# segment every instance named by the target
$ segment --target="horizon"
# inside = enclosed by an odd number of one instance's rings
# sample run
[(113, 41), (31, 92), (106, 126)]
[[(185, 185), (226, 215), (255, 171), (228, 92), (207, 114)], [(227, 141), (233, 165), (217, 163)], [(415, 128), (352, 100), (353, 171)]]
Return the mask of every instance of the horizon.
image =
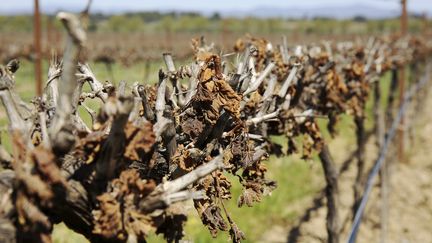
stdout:
[[(152, 2), (136, 0), (130, 0), (121, 2), (114, 0), (93, 0), (90, 10), (92, 14), (119, 14), (133, 12), (147, 12), (151, 11), (168, 12), (197, 12), (206, 15), (217, 13), (224, 15), (234, 16), (255, 15), (259, 16), (262, 13), (255, 11), (265, 9), (272, 11), (289, 10), (311, 11), (323, 8), (329, 9), (333, 7), (342, 8), (347, 8), (358, 6), (374, 9), (387, 13), (393, 14), (398, 13), (400, 6), (399, 0), (330, 0), (324, 2), (317, 0), (310, 0), (306, 2), (283, 2), (275, 0), (268, 0), (264, 3), (257, 0), (243, 0), (235, 1), (221, 0), (217, 2), (211, 1), (186, 0), (182, 1), (168, 0), (161, 2)], [(75, 12), (80, 11), (86, 7), (87, 0), (66, 1), (46, 0), (39, 0), (41, 12), (45, 14), (52, 14), (62, 10)], [(0, 10), (0, 15), (9, 15), (32, 14), (33, 4), (33, 0), (16, 0), (3, 6)], [(432, 15), (432, 5), (429, 0), (412, 0), (408, 2), (408, 11), (411, 13)], [(367, 15), (367, 10), (362, 14)]]

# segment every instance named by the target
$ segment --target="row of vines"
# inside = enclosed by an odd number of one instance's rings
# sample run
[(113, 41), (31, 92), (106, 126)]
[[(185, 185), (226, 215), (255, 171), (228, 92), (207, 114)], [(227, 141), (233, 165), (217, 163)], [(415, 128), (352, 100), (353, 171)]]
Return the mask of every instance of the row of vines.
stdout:
[[(19, 61), (13, 60), (0, 69), (0, 97), (7, 114), (13, 149), (11, 153), (0, 146), (0, 161), (3, 169), (0, 173), (0, 242), (50, 242), (53, 225), (62, 222), (93, 242), (144, 242), (150, 232), (162, 234), (168, 242), (175, 242), (183, 238), (183, 227), (188, 215), (181, 203), (191, 199), (204, 225), (214, 236), (221, 231), (228, 231), (233, 242), (239, 242), (246, 237), (224, 206), (227, 200), (237, 200), (239, 206), (253, 206), (277, 187), (276, 182), (266, 177), (265, 161), (270, 154), (285, 156), (301, 152), (303, 159), (310, 159), (315, 152), (319, 155), (327, 185), (325, 191), (328, 210), (327, 225), (329, 242), (338, 242), (340, 227), (338, 212), (338, 170), (321, 132), (326, 128), (332, 136), (337, 135), (337, 124), (340, 114), (351, 114), (357, 127), (358, 150), (355, 154), (358, 172), (355, 187), (355, 211), (361, 198), (366, 172), (364, 166), (364, 146), (367, 136), (364, 126), (366, 101), (372, 90), (379, 95), (379, 80), (387, 70), (394, 72), (409, 65), (422, 69), (432, 49), (432, 45), (419, 37), (395, 37), (371, 38), (366, 42), (340, 42), (290, 48), (285, 44), (275, 45), (263, 39), (245, 38), (235, 43), (235, 53), (219, 55), (212, 45), (207, 45), (203, 39), (192, 40), (194, 56), (190, 64), (176, 68), (171, 54), (162, 55), (167, 68), (160, 69), (156, 85), (120, 82), (118, 87), (109, 82), (100, 82), (82, 57), (84, 52), (91, 52), (91, 48), (86, 48), (86, 34), (77, 16), (59, 12), (58, 17), (67, 29), (66, 47), (60, 60), (52, 59), (43, 95), (26, 104), (14, 90), (15, 74), (19, 69)], [(286, 136), (288, 142), (286, 150), (271, 140), (270, 135)], [(233, 183), (241, 184), (243, 191), (239, 198), (233, 199), (230, 190)], [(91, 118), (91, 123), (85, 123), (77, 109), (85, 109)], [(319, 127), (315, 119), (328, 119), (328, 128)], [(389, 100), (394, 100), (396, 85), (392, 85)], [(228, 180), (227, 174), (233, 174), (237, 180)], [(84, 91), (84, 85), (90, 86), (90, 91)], [(98, 106), (88, 105), (97, 102)]]

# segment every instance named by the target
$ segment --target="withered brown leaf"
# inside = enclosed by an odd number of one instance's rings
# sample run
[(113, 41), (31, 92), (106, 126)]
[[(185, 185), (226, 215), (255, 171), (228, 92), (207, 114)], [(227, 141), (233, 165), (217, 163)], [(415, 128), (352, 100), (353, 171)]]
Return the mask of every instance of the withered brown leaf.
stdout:
[(143, 126), (139, 127), (134, 126), (130, 121), (126, 126), (125, 129), (126, 138), (128, 142), (126, 146), (124, 156), (131, 160), (140, 160), (141, 156), (151, 151), (156, 140), (156, 136), (153, 132), (153, 127), (150, 122), (146, 122)]

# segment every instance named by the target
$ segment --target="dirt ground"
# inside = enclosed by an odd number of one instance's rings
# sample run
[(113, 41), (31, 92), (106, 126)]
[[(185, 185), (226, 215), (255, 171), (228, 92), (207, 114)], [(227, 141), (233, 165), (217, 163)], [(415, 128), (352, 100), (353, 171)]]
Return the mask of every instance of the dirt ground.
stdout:
[[(413, 138), (407, 145), (407, 150), (405, 162), (400, 162), (394, 159), (396, 154), (395, 147), (389, 151), (389, 174), (388, 203), (382, 202), (380, 180), (377, 179), (369, 199), (357, 239), (357, 243), (368, 242), (432, 243), (432, 160), (429, 156), (432, 143), (432, 114), (427, 107), (432, 107), (432, 91), (426, 98), (421, 116), (417, 116), (412, 129)], [(271, 228), (262, 237), (262, 242), (327, 242), (327, 235), (325, 225), (326, 212), (325, 199), (317, 199), (321, 196), (317, 194), (316, 198), (310, 198), (305, 202), (301, 202), (303, 215), (295, 225), (284, 226), (276, 225)], [(355, 160), (348, 170), (339, 177), (339, 190), (340, 218), (342, 230), (340, 239), (341, 243), (346, 241), (350, 230), (352, 218), (351, 206), (353, 202), (353, 183), (356, 173)], [(330, 143), (330, 147), (336, 162), (344, 161), (347, 156), (347, 151), (352, 151), (354, 147), (347, 148), (347, 141), (342, 138), (337, 138)], [(373, 137), (367, 142), (366, 151), (367, 170), (372, 167), (377, 155), (377, 148)], [(382, 229), (382, 225), (387, 225), (385, 234)], [(347, 149), (339, 149), (343, 146)]]

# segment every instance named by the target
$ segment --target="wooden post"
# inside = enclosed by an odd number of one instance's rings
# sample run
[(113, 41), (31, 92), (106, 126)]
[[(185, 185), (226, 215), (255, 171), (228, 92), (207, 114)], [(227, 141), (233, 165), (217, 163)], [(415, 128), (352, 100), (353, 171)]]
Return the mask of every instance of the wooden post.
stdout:
[(34, 41), (35, 69), (36, 91), (37, 96), (41, 96), (42, 94), (42, 85), (41, 54), (41, 28), (40, 19), (39, 4), (39, 0), (34, 0)]
[[(404, 159), (404, 133), (405, 125), (404, 116), (402, 116), (399, 129), (398, 132), (398, 157), (399, 161), (403, 161)], [(402, 9), (401, 16), (401, 35), (404, 36), (407, 34), (408, 21), (407, 10), (407, 0), (401, 0)], [(406, 66), (402, 67), (400, 71), (399, 84), (399, 106), (402, 105), (404, 99), (405, 87), (405, 81), (406, 75), (405, 71), (405, 67)]]
[(402, 35), (406, 35), (407, 34), (408, 26), (408, 22), (407, 5), (407, 0), (401, 0), (402, 9), (401, 16), (401, 33)]

